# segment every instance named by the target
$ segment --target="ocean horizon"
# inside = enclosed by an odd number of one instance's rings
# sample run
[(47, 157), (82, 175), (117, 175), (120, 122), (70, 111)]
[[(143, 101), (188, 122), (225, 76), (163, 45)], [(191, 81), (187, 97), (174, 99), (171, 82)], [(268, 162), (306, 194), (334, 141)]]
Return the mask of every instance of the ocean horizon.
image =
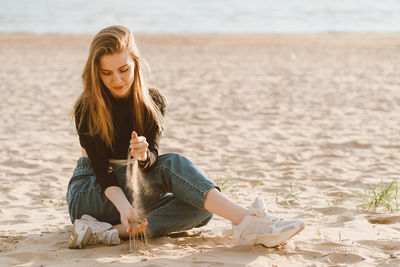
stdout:
[(124, 25), (130, 28), (134, 33), (309, 33), (332, 32), (353, 32), (357, 33), (368, 32), (375, 32), (393, 33), (400, 32), (400, 0), (339, 0), (335, 1), (319, 0), (283, 0), (279, 1), (261, 0), (250, 0), (246, 1), (232, 0), (206, 0), (202, 1), (190, 0), (172, 0), (168, 1), (156, 0), (150, 1), (124, 0), (108, 1), (100, 0), (96, 1), (62, 0), (20, 0), (10, 1), (0, 0), (1, 4), (0, 15), (0, 33), (70, 33), (74, 34), (85, 33), (92, 34), (109, 25)]

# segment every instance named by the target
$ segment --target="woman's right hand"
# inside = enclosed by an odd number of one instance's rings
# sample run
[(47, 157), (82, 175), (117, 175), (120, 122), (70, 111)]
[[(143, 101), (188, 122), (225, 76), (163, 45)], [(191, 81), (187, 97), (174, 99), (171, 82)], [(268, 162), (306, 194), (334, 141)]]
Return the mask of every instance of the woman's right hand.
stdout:
[(147, 227), (148, 223), (146, 219), (139, 225), (134, 228), (135, 229), (130, 229), (130, 224), (131, 218), (135, 218), (137, 215), (135, 210), (126, 197), (124, 193), (120, 187), (115, 186), (111, 186), (105, 189), (105, 194), (116, 207), (120, 214), (120, 220), (123, 227), (127, 233), (131, 232), (133, 235), (142, 231)]
[(142, 136), (138, 136), (136, 132), (134, 130), (131, 135), (130, 146), (130, 148), (132, 152), (132, 156), (135, 158), (136, 158), (141, 161), (145, 161), (147, 159), (148, 155), (148, 149), (149, 145), (146, 140), (146, 137)]
[(136, 218), (137, 216), (136, 211), (131, 204), (130, 207), (128, 207), (124, 208), (122, 212), (120, 212), (121, 218), (121, 223), (124, 227), (126, 229), (127, 233), (136, 234), (145, 230), (148, 224), (146, 217), (141, 224), (136, 226), (135, 227), (131, 229), (130, 224), (132, 218)]
[(127, 206), (125, 202), (124, 206), (119, 208), (118, 209), (120, 213), (120, 217), (121, 223), (126, 230), (127, 234), (128, 233), (131, 231), (130, 226), (130, 222), (131, 218), (137, 217), (136, 216), (135, 210), (132, 205), (129, 204), (129, 201)]

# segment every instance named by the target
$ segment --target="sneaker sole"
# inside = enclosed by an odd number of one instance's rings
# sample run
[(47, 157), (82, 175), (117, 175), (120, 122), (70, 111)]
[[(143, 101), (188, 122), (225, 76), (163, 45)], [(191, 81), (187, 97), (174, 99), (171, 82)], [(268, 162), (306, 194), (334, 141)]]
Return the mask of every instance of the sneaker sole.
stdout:
[(69, 244), (68, 247), (72, 249), (80, 249), (85, 247), (90, 239), (92, 232), (90, 227), (88, 226), (86, 226), (85, 233), (82, 237), (82, 234), (80, 237), (79, 235), (75, 230), (75, 228), (78, 228), (76, 224), (80, 223), (77, 219), (74, 223), (72, 236)]
[(284, 243), (288, 240), (294, 236), (298, 234), (305, 228), (305, 224), (301, 224), (299, 229), (295, 232), (287, 235), (286, 236), (282, 236), (282, 234), (270, 234), (256, 239), (254, 245), (260, 244), (264, 246), (269, 248), (278, 246)]

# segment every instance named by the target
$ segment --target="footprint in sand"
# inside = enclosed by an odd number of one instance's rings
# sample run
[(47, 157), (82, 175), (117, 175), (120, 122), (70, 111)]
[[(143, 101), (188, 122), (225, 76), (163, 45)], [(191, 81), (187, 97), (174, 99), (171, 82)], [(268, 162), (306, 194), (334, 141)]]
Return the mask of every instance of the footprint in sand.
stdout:
[(354, 244), (346, 244), (335, 242), (329, 241), (327, 242), (323, 242), (313, 247), (313, 250), (321, 252), (321, 253), (328, 252), (328, 253), (321, 257), (322, 260), (327, 262), (331, 264), (342, 264), (346, 265), (349, 264), (353, 264), (362, 262), (366, 260), (365, 255), (378, 255), (382, 253), (376, 249), (371, 249), (365, 246), (353, 243)]
[(392, 224), (400, 222), (400, 216), (382, 215), (378, 215), (376, 216), (368, 216), (367, 219), (369, 223), (374, 224)]
[(341, 264), (339, 263), (348, 264), (352, 264), (359, 263), (365, 260), (365, 258), (357, 254), (353, 253), (333, 253), (327, 256), (327, 261), (331, 264)]

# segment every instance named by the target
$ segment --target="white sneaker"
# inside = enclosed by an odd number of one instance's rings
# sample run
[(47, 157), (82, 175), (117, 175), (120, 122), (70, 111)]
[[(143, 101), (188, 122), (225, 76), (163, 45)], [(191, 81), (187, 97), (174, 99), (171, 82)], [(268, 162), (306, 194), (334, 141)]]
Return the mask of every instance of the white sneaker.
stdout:
[(85, 247), (88, 242), (90, 238), (92, 233), (91, 229), (86, 221), (75, 219), (74, 222), (72, 232), (70, 239), (68, 243), (68, 248), (74, 249), (81, 248)]
[(99, 222), (93, 217), (89, 215), (85, 214), (81, 218), (74, 221), (73, 230), (69, 241), (68, 248), (84, 248), (88, 244), (96, 244), (103, 243), (109, 245), (116, 245), (120, 244), (120, 240), (118, 235), (118, 231), (115, 229), (108, 230), (113, 226), (106, 222)]
[(101, 222), (99, 221), (95, 218), (89, 215), (85, 214), (83, 214), (80, 220), (85, 223), (88, 224), (92, 231), (92, 233), (97, 233), (105, 231), (111, 228), (112, 226), (112, 225), (106, 222)]
[(303, 230), (306, 224), (301, 220), (286, 220), (279, 219), (269, 214), (266, 209), (266, 206), (262, 198), (257, 197), (250, 206), (249, 208), (255, 215), (248, 215), (237, 225), (232, 224), (233, 230), (233, 246), (246, 245), (255, 245), (260, 244), (270, 248), (281, 244), (285, 242), (289, 239)]
[(262, 197), (258, 196), (257, 196), (248, 208), (252, 213), (252, 214), (263, 217), (269, 215), (266, 205)]
[(92, 231), (92, 235), (88, 243), (89, 244), (99, 244), (114, 245), (118, 245), (120, 244), (120, 240), (119, 236), (118, 231), (117, 229), (110, 229), (110, 230), (94, 233)]

